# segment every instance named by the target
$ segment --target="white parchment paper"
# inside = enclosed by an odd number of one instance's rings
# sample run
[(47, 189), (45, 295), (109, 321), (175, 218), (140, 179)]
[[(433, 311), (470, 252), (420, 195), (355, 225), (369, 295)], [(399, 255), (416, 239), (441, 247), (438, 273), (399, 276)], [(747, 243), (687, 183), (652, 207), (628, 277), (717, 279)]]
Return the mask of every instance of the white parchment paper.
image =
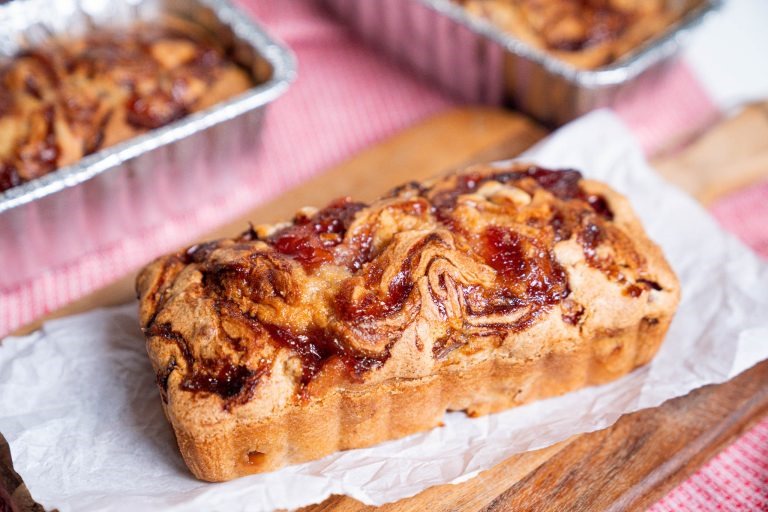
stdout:
[(24, 477), (33, 496), (47, 507), (68, 511), (109, 510), (261, 510), (291, 508), (321, 501), (331, 494), (345, 494), (374, 505), (405, 498), (433, 485), (462, 481), (518, 452), (545, 447), (575, 434), (609, 427), (621, 414), (656, 405), (703, 385), (727, 380), (768, 356), (768, 266), (733, 237), (723, 232), (705, 210), (683, 193), (664, 183), (649, 167), (622, 124), (608, 112), (596, 112), (560, 130), (530, 153), (543, 166), (580, 168), (587, 176), (605, 181), (629, 196), (652, 238), (659, 242), (682, 281), (683, 299), (663, 347), (651, 365), (615, 382), (478, 419), (469, 419), (460, 413), (448, 414), (443, 428), (371, 448), (338, 453), (314, 462), (220, 484), (197, 482), (186, 470), (161, 409), (159, 397), (137, 322), (135, 304), (92, 312), (47, 323), (42, 331), (24, 338), (7, 338), (0, 347), (0, 430), (9, 441), (16, 469)]

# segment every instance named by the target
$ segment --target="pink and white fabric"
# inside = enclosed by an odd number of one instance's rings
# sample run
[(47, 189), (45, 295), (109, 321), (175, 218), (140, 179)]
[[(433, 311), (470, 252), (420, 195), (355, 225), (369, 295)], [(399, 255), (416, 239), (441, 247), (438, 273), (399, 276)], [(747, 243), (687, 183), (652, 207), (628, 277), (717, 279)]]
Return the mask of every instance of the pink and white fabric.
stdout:
[[(240, 4), (292, 47), (299, 59), (299, 78), (287, 94), (271, 107), (264, 136), (263, 172), (255, 173), (262, 179), (220, 204), (210, 204), (179, 218), (170, 218), (156, 229), (113, 245), (67, 266), (46, 273), (11, 290), (0, 293), (0, 336), (38, 317), (111, 282), (159, 254), (189, 242), (197, 236), (300, 183), (370, 145), (426, 117), (451, 107), (456, 101), (359, 43), (349, 31), (329, 18), (315, 2), (295, 0), (240, 0)], [(768, 17), (768, 3), (750, 0), (731, 0), (722, 16), (707, 21), (708, 26), (696, 34), (684, 59), (665, 82), (625, 100), (616, 109), (649, 153), (663, 146), (685, 130), (692, 130), (746, 100), (768, 96), (768, 75), (759, 60), (744, 62), (752, 57), (762, 59), (768, 54), (768, 33), (763, 26)], [(654, 512), (669, 510), (768, 510), (768, 417), (652, 508)], [(711, 210), (725, 228), (735, 233), (768, 259), (768, 182), (722, 199)]]
[(650, 508), (648, 512), (665, 512), (694, 511), (698, 512), (721, 511), (768, 511), (768, 417), (711, 460), (691, 477), (671, 491), (661, 500)]

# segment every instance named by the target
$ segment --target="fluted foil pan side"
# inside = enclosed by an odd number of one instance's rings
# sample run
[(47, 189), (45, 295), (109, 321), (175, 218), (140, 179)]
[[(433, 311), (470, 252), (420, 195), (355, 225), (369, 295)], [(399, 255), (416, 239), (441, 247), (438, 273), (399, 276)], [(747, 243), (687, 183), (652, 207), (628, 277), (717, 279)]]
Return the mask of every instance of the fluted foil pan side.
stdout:
[(258, 142), (266, 107), (286, 90), (296, 75), (296, 61), (289, 49), (271, 37), (245, 14), (225, 0), (20, 0), (0, 7), (0, 59), (9, 58), (23, 48), (36, 45), (55, 35), (79, 36), (94, 28), (169, 18), (179, 18), (199, 25), (233, 44), (235, 59), (255, 76), (269, 78), (240, 95), (163, 127), (99, 151), (73, 164), (0, 194), (0, 290), (6, 290), (34, 276), (157, 225), (169, 216), (180, 216), (204, 202), (220, 198), (247, 179), (251, 181), (260, 148)]
[(464, 101), (496, 105), (507, 103), (549, 125), (560, 125), (594, 109), (615, 104), (620, 97), (659, 78), (669, 67), (670, 58), (676, 54), (687, 34), (710, 13), (720, 7), (722, 0), (701, 0), (676, 23), (629, 55), (607, 66), (592, 70), (576, 69), (543, 51), (533, 48), (489, 22), (469, 14), (460, 6), (448, 0), (322, 0), (328, 9), (351, 26), (368, 41), (386, 51)]

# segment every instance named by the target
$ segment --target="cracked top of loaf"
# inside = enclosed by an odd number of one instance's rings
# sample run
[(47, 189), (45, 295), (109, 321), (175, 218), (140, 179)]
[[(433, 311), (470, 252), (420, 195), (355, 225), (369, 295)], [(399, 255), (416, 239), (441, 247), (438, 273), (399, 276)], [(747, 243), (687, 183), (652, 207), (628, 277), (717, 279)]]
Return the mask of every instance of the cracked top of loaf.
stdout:
[(611, 63), (629, 53), (651, 38), (661, 34), (666, 28), (679, 19), (695, 5), (695, 0), (455, 0), (466, 8), (469, 13), (487, 19), (502, 29), (534, 47), (547, 52), (577, 68), (597, 68)]
[(155, 128), (163, 126), (247, 90), (254, 83), (249, 74), (234, 63), (225, 50), (193, 27), (169, 21), (167, 25), (143, 25), (130, 29), (94, 32), (80, 39), (52, 41), (37, 48), (25, 50), (6, 62), (0, 62), (0, 192), (76, 162), (87, 155)]
[(671, 316), (679, 297), (678, 281), (657, 246), (649, 240), (626, 199), (602, 183), (586, 180), (575, 170), (553, 171), (520, 162), (503, 167), (479, 166), (428, 182), (406, 184), (368, 205), (342, 197), (320, 210), (305, 207), (290, 222), (253, 227), (238, 237), (196, 245), (154, 261), (142, 271), (136, 283), (140, 299), (140, 319), (163, 398), (169, 405), (197, 411), (210, 422), (230, 414), (266, 417), (286, 407), (342, 390), (361, 389), (392, 378), (417, 379), (494, 357), (527, 360), (568, 348), (577, 342)]

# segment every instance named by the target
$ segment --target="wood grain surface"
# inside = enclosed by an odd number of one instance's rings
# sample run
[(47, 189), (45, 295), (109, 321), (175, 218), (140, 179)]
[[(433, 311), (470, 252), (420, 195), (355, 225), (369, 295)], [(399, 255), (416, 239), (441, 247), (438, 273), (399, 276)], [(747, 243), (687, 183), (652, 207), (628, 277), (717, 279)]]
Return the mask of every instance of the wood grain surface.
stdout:
[[(768, 362), (764, 362), (728, 383), (706, 387), (658, 407), (625, 416), (609, 429), (572, 438), (544, 449), (515, 456), (463, 484), (433, 487), (414, 497), (381, 507), (385, 511), (460, 510), (641, 510), (654, 502), (768, 411)], [(322, 175), (201, 238), (205, 239), (228, 236), (241, 232), (249, 221), (270, 222), (289, 217), (298, 207), (311, 204), (322, 205), (336, 197), (347, 195), (366, 200), (401, 182), (424, 178), (462, 165), (514, 156), (544, 136), (546, 131), (514, 113), (483, 109), (457, 109), (431, 118), (366, 151)], [(654, 162), (663, 174), (704, 202), (768, 176), (768, 106), (757, 105), (711, 128), (688, 147)], [(121, 280), (44, 318), (63, 316), (102, 306), (126, 302), (133, 297), (133, 272)], [(0, 446), (0, 485), (4, 485), (18, 510), (32, 510), (33, 503), (3, 456), (4, 439)], [(318, 506), (306, 507), (304, 511), (355, 511), (371, 509), (348, 497), (333, 496)], [(18, 332), (29, 332), (39, 326), (41, 319)]]

